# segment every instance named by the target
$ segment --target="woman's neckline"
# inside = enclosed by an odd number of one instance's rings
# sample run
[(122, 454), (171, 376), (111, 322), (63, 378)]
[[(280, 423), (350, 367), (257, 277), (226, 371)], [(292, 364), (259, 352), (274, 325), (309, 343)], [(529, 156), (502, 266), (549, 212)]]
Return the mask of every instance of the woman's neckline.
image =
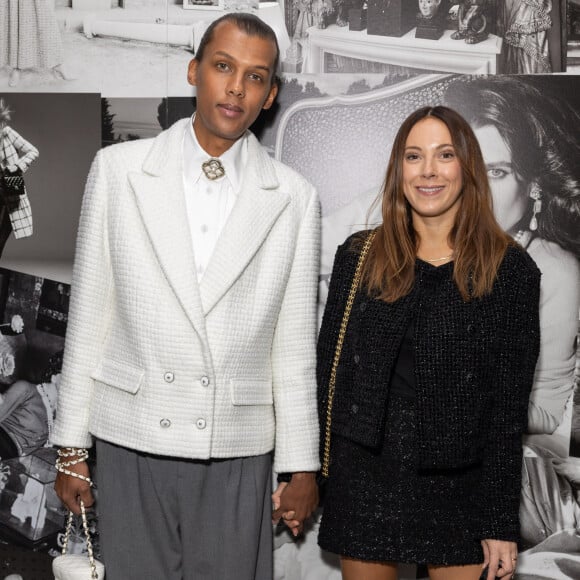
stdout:
[(416, 257), (416, 261), (429, 267), (437, 269), (442, 268), (450, 264), (453, 264), (454, 260), (452, 258), (448, 261), (446, 262), (435, 264), (422, 259), (417, 256)]

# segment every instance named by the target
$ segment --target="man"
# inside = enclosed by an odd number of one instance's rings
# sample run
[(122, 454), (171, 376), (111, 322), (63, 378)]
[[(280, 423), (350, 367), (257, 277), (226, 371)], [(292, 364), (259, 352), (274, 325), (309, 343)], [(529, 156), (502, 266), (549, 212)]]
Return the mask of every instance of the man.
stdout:
[(100, 151), (89, 176), (80, 223), (58, 417), (53, 438), (76, 476), (58, 473), (56, 491), (67, 506), (78, 513), (80, 500), (92, 503), (82, 451), (96, 439), (100, 534), (108, 580), (185, 580), (202, 579), (272, 580), (271, 452), (275, 441), (274, 469), (293, 474), (289, 483), (281, 483), (274, 496), (274, 521), (283, 516), (296, 534), (318, 501), (313, 472), (319, 468), (315, 386), (316, 297), (319, 245), (319, 209), (315, 189), (290, 169), (271, 159), (248, 130), (261, 110), (271, 107), (277, 92), (275, 76), (279, 53), (274, 32), (254, 15), (227, 14), (209, 27), (188, 70), (188, 81), (197, 88), (197, 109), (193, 121), (181, 120), (155, 139), (117, 145)]

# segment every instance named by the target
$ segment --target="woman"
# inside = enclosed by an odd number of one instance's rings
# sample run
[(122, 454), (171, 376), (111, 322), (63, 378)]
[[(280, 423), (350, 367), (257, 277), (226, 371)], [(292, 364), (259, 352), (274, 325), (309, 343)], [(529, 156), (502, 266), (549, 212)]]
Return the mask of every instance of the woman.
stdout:
[(471, 124), (479, 141), (486, 164), (493, 197), (495, 214), (502, 228), (515, 238), (529, 253), (542, 273), (540, 318), (541, 328), (541, 348), (529, 405), (528, 433), (551, 435), (562, 421), (566, 403), (573, 391), (578, 308), (580, 301), (580, 237), (580, 173), (577, 168), (580, 155), (580, 118), (563, 100), (556, 103), (532, 84), (513, 77), (489, 77), (451, 84), (446, 96), (446, 103), (460, 112)]
[(14, 195), (6, 189), (4, 182), (4, 176), (18, 172), (25, 173), (29, 166), (38, 156), (38, 150), (23, 138), (13, 129), (8, 124), (11, 118), (11, 111), (4, 100), (0, 98), (0, 257), (12, 230), (16, 239), (31, 236), (33, 232), (30, 202), (25, 191), (20, 195)]
[[(539, 272), (531, 258), (504, 233), (494, 219), (485, 166), (474, 134), (464, 119), (447, 107), (425, 107), (408, 116), (396, 136), (382, 192), (382, 224), (376, 230), (362, 268), (362, 279), (355, 296), (336, 375), (334, 396), (328, 389), (339, 329), (361, 248), (370, 233), (353, 234), (337, 251), (319, 339), (318, 381), (323, 442), (331, 433), (329, 475), (319, 541), (322, 548), (340, 554), (343, 579), (388, 580), (397, 578), (397, 562), (427, 563), (432, 580), (476, 580), (487, 565), (486, 579), (510, 577), (515, 569), (519, 531), (518, 513), (521, 471), (521, 435), (525, 428), (527, 403), (539, 346)], [(330, 430), (325, 416), (331, 399)]]
[(63, 47), (60, 33), (54, 13), (52, 0), (3, 0), (0, 4), (0, 67), (8, 67), (10, 71), (9, 86), (19, 85), (21, 70), (26, 69), (52, 69), (56, 77), (65, 80), (70, 79), (63, 66)]

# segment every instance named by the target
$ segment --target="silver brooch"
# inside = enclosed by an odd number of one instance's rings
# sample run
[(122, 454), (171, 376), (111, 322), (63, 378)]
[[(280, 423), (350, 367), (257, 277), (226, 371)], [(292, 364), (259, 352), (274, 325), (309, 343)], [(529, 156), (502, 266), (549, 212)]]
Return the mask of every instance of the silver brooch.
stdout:
[(220, 178), (225, 175), (225, 170), (220, 160), (216, 158), (212, 158), (202, 164), (202, 169), (207, 178), (211, 180), (215, 180)]

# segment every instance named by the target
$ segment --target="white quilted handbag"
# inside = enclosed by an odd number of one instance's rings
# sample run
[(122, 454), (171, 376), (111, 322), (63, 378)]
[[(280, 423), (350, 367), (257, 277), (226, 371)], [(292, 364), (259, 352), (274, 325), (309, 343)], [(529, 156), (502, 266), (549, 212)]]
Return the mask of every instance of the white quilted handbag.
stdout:
[(61, 556), (56, 557), (53, 561), (52, 567), (55, 580), (104, 580), (105, 576), (105, 569), (104, 564), (94, 558), (93, 550), (86, 515), (84, 504), (81, 499), (81, 511), (83, 528), (86, 539), (88, 554), (67, 554), (68, 544), (71, 532), (73, 517), (72, 512), (69, 512)]

